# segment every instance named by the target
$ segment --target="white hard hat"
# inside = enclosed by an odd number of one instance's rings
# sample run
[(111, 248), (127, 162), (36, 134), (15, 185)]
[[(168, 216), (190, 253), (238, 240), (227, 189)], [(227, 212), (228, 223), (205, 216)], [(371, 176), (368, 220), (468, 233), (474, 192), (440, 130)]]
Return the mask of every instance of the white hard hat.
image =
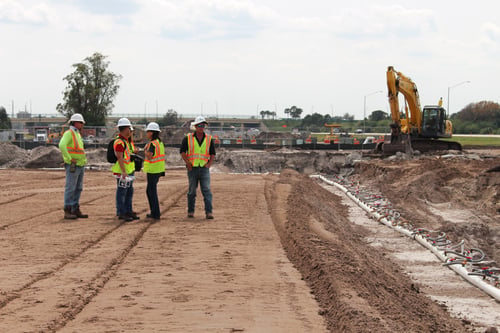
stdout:
[(72, 115), (69, 121), (72, 122), (80, 122), (85, 123), (83, 116), (79, 113), (76, 113)]
[(121, 118), (118, 120), (117, 127), (128, 126), (132, 128), (132, 124), (130, 122), (128, 118)]
[(192, 122), (192, 125), (195, 126), (199, 124), (204, 123), (208, 124), (208, 123), (203, 116), (199, 116), (195, 118), (194, 122)]
[(147, 131), (152, 131), (161, 132), (159, 125), (155, 122), (151, 122), (147, 125), (146, 130)]

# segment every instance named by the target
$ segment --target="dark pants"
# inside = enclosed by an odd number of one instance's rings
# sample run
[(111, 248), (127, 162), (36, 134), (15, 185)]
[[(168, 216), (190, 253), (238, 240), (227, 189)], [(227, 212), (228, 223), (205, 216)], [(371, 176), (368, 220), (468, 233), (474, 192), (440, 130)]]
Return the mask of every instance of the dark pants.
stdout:
[(197, 192), (198, 183), (200, 184), (202, 195), (203, 193), (205, 208), (205, 213), (212, 213), (212, 194), (210, 188), (210, 172), (209, 168), (201, 167), (193, 167), (192, 171), (188, 171), (189, 187), (187, 195), (188, 203), (188, 212), (193, 214), (195, 210), (196, 190)]
[(161, 214), (160, 211), (159, 202), (158, 198), (157, 185), (162, 174), (155, 174), (147, 173), (147, 185), (146, 192), (152, 217), (159, 219)]
[(118, 178), (117, 181), (116, 202), (117, 216), (121, 216), (133, 213), (132, 212), (132, 202), (134, 190), (133, 187), (133, 181), (131, 182), (130, 187), (125, 188), (118, 185), (120, 180)]

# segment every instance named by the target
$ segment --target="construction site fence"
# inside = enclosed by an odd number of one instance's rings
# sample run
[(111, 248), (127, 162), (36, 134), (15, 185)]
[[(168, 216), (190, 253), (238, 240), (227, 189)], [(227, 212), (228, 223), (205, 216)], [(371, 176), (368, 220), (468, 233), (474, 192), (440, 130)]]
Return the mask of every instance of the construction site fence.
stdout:
[[(313, 150), (371, 150), (375, 149), (375, 144), (366, 144), (328, 143), (305, 143), (304, 140), (298, 139), (284, 139), (265, 142), (261, 140), (257, 140), (256, 142), (250, 142), (250, 140), (243, 140), (240, 142), (236, 139), (224, 139), (214, 143), (217, 148), (254, 149), (259, 150), (269, 150), (283, 148)], [(56, 143), (39, 142), (29, 141), (9, 141), (13, 144), (24, 149), (33, 149), (40, 146), (57, 146)], [(107, 143), (85, 143), (85, 148), (107, 148)], [(180, 148), (181, 143), (172, 143), (164, 142), (165, 147)], [(144, 147), (145, 143), (135, 145), (140, 148)]]

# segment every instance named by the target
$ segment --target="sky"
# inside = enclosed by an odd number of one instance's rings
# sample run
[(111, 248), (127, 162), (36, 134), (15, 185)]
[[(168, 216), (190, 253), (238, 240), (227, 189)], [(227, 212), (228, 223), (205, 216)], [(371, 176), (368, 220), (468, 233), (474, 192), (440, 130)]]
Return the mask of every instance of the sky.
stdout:
[(0, 106), (4, 106), (9, 114), (25, 110), (34, 114), (56, 114), (56, 105), (61, 102), (66, 83), (63, 78), (73, 72), (73, 65), (98, 52), (106, 56), (110, 71), (122, 76), (119, 92), (114, 102), (113, 115), (163, 115), (169, 108), (181, 115), (228, 116), (258, 116), (261, 110), (275, 111), (279, 117), (285, 117), (283, 110), (294, 105), (304, 110), (302, 116), (314, 113), (341, 116), (348, 113), (359, 120), (376, 110), (390, 112), (387, 98), (386, 69), (390, 66), (410, 77), (417, 85), (422, 105), (436, 104), (441, 96), (450, 113), (456, 113), (469, 104), (485, 100), (500, 102), (500, 42), (500, 4), (499, 0), (457, 1), (307, 0), (46, 0), (0, 0)]

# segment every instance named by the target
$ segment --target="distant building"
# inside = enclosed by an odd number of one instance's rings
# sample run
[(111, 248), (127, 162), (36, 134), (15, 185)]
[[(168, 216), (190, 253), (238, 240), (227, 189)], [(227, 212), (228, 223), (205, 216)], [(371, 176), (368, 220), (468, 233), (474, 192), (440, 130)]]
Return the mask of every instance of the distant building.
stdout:
[(22, 119), (31, 119), (31, 113), (30, 113), (26, 111), (21, 111), (17, 113), (17, 118)]

